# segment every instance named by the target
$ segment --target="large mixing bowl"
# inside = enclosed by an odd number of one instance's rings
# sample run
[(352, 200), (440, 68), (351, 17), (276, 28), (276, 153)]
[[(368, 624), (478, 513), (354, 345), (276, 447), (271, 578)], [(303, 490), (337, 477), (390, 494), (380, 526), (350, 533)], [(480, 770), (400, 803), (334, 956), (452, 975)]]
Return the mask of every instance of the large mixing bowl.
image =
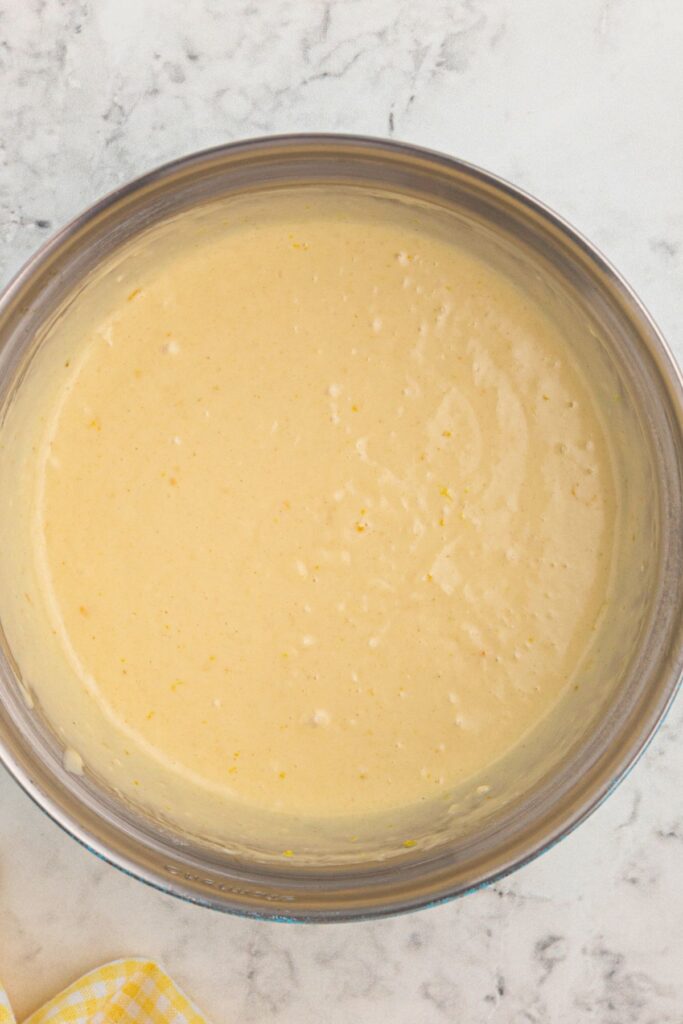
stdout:
[(558, 718), (526, 746), (524, 766), (508, 763), (506, 778), (518, 781), (501, 789), (498, 799), (474, 800), (417, 850), (370, 851), (366, 856), (312, 858), (303, 863), (232, 852), (159, 823), (142, 808), (131, 806), (91, 775), (67, 772), (59, 739), (29, 696), (5, 641), (0, 652), (0, 757), (20, 785), (60, 826), (105, 860), (165, 891), (214, 908), (275, 919), (319, 921), (363, 918), (416, 908), (470, 891), (520, 866), (563, 837), (594, 810), (642, 753), (674, 696), (683, 664), (683, 394), (680, 374), (660, 334), (630, 289), (594, 248), (547, 208), (485, 172), (439, 154), (380, 140), (320, 135), (267, 138), (221, 147), (174, 162), (111, 194), (46, 242), (7, 288), (0, 303), (0, 408), (6, 405), (45, 329), (98, 268), (131, 241), (177, 213), (250, 191), (327, 185), (377, 192), (417, 204), (484, 257), (498, 262), (568, 327), (568, 340), (598, 387), (601, 375), (627, 414), (637, 474), (650, 479), (626, 490), (624, 515), (638, 525), (643, 577), (630, 603), (618, 598), (611, 612), (611, 640), (587, 669), (581, 713)]

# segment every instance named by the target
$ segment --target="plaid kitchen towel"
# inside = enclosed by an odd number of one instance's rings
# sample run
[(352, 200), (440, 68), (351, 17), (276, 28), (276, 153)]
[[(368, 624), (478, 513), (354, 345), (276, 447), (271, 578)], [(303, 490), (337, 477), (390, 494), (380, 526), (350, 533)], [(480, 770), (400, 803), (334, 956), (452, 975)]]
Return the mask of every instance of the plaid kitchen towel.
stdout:
[[(142, 959), (122, 959), (100, 967), (81, 978), (25, 1020), (24, 1024), (122, 1024), (207, 1024), (205, 1019), (191, 1002), (156, 963)], [(0, 984), (0, 1024), (16, 1024), (7, 996)]]

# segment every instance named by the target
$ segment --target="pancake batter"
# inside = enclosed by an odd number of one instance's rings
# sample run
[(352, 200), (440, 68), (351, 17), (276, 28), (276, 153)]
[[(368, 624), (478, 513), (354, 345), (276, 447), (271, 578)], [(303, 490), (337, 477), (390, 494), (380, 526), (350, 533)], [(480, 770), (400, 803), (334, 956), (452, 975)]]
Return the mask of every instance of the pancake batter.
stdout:
[(117, 789), (195, 830), (220, 834), (229, 803), (311, 819), (363, 815), (426, 802), (477, 775), (521, 741), (566, 692), (591, 641), (607, 591), (615, 515), (612, 474), (606, 440), (589, 391), (554, 325), (506, 277), (373, 200), (318, 194), (305, 200), (283, 193), (197, 234), (190, 243), (153, 246), (94, 283), (37, 355), (4, 424), (0, 457), (1, 527), (13, 551), (4, 555), (0, 609), (9, 641), (27, 682), (63, 737), (73, 770), (92, 771)]

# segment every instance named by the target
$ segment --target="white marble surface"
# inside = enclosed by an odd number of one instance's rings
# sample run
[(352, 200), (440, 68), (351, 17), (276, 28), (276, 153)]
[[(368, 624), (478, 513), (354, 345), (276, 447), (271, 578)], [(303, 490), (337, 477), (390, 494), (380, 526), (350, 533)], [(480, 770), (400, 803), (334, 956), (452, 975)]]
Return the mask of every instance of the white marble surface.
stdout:
[[(188, 151), (240, 137), (293, 130), (332, 130), (391, 135), (454, 153), (510, 178), (556, 207), (602, 247), (633, 283), (683, 357), (683, 132), (683, 9), (679, 0), (442, 0), (0, 0), (0, 276), (6, 278), (47, 234), (105, 191), (152, 166)], [(217, 1024), (234, 1022), (438, 1024), (445, 1021), (592, 1024), (680, 1024), (683, 1020), (683, 707), (680, 702), (649, 751), (624, 785), (590, 821), (552, 852), (501, 884), (451, 905), (391, 921), (320, 928), (257, 924), (224, 917), (165, 898), (99, 863), (45, 819), (0, 771), (0, 971), (21, 1016), (86, 968), (111, 957), (135, 953), (159, 957)]]

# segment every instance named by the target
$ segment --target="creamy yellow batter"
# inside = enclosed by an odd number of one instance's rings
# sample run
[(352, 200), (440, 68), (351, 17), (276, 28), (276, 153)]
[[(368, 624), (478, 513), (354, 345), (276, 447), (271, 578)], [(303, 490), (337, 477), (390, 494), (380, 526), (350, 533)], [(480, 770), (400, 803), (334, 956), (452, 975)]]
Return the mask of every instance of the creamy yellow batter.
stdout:
[(1, 524), (13, 553), (4, 555), (0, 609), (10, 645), (31, 689), (63, 736), (72, 769), (90, 770), (120, 791), (197, 831), (221, 834), (233, 804), (315, 820), (405, 808), (442, 796), (513, 749), (569, 690), (594, 635), (607, 594), (615, 519), (614, 481), (606, 439), (591, 393), (558, 329), (526, 295), (497, 271), (375, 200), (320, 194), (304, 199), (282, 193), (217, 217), (184, 245), (182, 225), (90, 286), (40, 349), (4, 423), (0, 459)]

